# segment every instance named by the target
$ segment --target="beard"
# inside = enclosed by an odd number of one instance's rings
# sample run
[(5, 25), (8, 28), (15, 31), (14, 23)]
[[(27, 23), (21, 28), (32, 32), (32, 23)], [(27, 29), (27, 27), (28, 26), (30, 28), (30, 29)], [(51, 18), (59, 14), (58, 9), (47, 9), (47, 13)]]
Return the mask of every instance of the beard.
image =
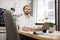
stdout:
[(26, 15), (29, 15), (31, 13), (29, 12), (25, 12)]

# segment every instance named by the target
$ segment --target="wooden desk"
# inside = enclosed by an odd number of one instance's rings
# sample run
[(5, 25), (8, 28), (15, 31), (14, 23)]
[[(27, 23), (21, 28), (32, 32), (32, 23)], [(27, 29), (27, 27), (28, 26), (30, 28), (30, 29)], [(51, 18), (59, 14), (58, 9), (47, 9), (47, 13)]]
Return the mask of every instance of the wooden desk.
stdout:
[(19, 32), (18, 30), (18, 33), (26, 36), (34, 38), (38, 40), (60, 40), (60, 36), (54, 36), (42, 35), (33, 34), (33, 32), (31, 32), (21, 31)]

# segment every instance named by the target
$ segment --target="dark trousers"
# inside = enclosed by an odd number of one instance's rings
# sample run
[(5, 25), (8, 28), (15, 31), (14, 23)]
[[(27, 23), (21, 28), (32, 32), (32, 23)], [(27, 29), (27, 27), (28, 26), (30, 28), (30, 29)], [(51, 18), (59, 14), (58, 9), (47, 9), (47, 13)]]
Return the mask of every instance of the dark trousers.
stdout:
[(19, 34), (20, 36), (20, 40), (38, 40), (30, 37), (29, 37)]

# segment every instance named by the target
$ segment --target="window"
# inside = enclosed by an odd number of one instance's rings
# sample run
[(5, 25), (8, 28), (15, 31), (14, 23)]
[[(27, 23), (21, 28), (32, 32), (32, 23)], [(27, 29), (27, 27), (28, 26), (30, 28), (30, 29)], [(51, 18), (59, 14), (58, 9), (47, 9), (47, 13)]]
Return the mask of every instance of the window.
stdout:
[[(35, 22), (38, 23), (50, 22), (55, 23), (55, 0), (36, 0), (38, 1), (34, 0), (36, 1), (32, 3), (34, 4), (33, 8), (34, 10), (33, 11), (33, 15), (35, 19)], [(34, 8), (34, 6), (35, 6), (35, 7)]]

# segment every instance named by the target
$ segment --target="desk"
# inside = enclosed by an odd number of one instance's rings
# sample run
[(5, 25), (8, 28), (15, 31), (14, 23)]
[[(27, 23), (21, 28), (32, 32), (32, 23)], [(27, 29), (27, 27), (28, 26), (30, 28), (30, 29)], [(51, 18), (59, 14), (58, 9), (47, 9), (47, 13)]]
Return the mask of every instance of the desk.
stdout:
[(52, 36), (42, 35), (38, 34), (40, 35), (34, 34), (32, 33), (34, 32), (30, 32), (22, 31), (18, 31), (18, 33), (26, 36), (34, 38), (38, 40), (60, 40), (60, 36)]

